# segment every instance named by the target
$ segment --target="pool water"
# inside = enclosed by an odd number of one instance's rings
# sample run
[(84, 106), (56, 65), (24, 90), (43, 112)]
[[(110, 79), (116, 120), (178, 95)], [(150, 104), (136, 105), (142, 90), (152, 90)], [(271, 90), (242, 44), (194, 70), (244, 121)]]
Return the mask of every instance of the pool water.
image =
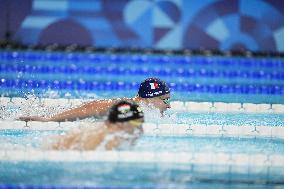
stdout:
[(173, 92), (173, 99), (186, 101), (190, 100), (195, 101), (244, 102), (261, 103), (284, 103), (284, 89), (283, 85), (284, 75), (283, 71), (284, 63), (282, 58), (262, 57), (257, 58), (251, 57), (194, 56), (178, 55), (126, 53), (118, 54), (104, 53), (54, 52), (34, 51), (30, 50), (24, 51), (0, 50), (0, 67), (1, 75), (0, 86), (1, 84), (0, 92), (6, 96), (22, 96), (32, 91), (36, 94), (43, 96), (50, 90), (57, 91), (62, 98), (67, 93), (71, 94), (76, 97), (85, 97), (90, 93), (95, 93), (99, 96), (133, 96), (137, 94), (137, 89), (141, 81), (148, 77), (159, 77), (168, 83)]
[[(240, 165), (232, 163), (220, 162), (218, 164), (206, 163), (197, 163), (193, 161), (188, 163), (168, 163), (156, 161), (154, 162), (110, 162), (76, 161), (68, 162), (57, 160), (59, 161), (11, 161), (7, 160), (0, 162), (0, 183), (7, 183), (20, 184), (24, 186), (43, 187), (55, 186), (60, 188), (69, 187), (110, 187), (114, 186), (124, 188), (201, 188), (222, 187), (229, 188), (246, 188), (248, 187), (259, 188), (283, 187), (284, 163), (281, 167), (270, 166), (266, 163), (256, 165), (248, 163)], [(145, 152), (161, 153), (165, 152), (170, 153), (188, 153), (189, 156), (196, 154), (202, 153), (209, 157), (213, 157), (217, 154), (227, 154), (239, 156), (241, 155), (253, 157), (259, 155), (264, 155), (268, 157), (271, 155), (284, 155), (284, 140), (277, 138), (251, 137), (247, 138), (237, 137), (221, 137), (199, 136), (190, 135), (186, 136), (181, 136), (143, 135), (129, 151), (138, 153)], [(18, 130), (8, 129), (0, 131), (0, 151), (7, 150), (28, 150), (33, 149), (42, 150), (42, 144), (53, 138), (50, 136), (62, 134), (67, 131), (59, 130)]]
[[(199, 136), (191, 135), (185, 136), (181, 136), (145, 135), (138, 139), (134, 146), (128, 150), (136, 152), (146, 151), (149, 152), (184, 152), (197, 153), (202, 152), (207, 153), (227, 153), (232, 154), (236, 153), (255, 154), (280, 154), (284, 155), (284, 140), (276, 138), (254, 137), (233, 137)], [(32, 149), (42, 149), (46, 143), (50, 143), (55, 138), (51, 137), (66, 133), (66, 131), (59, 130), (51, 131), (12, 130), (11, 130), (0, 130), (0, 141), (1, 145), (0, 150)]]
[[(169, 123), (182, 123), (190, 125), (222, 125), (227, 126), (231, 125), (240, 126), (244, 125), (259, 126), (284, 126), (284, 114), (268, 113), (234, 113), (206, 112), (201, 113), (195, 112), (174, 112), (170, 110), (165, 113), (169, 116), (161, 119), (156, 119), (160, 123), (166, 122)], [(153, 115), (152, 117), (146, 112), (147, 120), (151, 122), (155, 122)]]
[[(42, 148), (46, 143), (50, 143), (55, 135), (63, 134), (66, 130), (58, 128), (40, 130), (25, 128), (21, 122), (23, 129), (12, 129), (18, 123), (13, 120), (21, 114), (30, 113), (35, 114), (41, 111), (49, 115), (59, 110), (55, 107), (47, 108), (34, 104), (19, 108), (12, 103), (1, 106), (0, 118), (12, 125), (9, 129), (0, 128), (0, 188), (92, 188), (96, 187), (109, 188), (284, 188), (284, 139), (275, 136), (265, 137), (258, 135), (253, 136), (239, 135), (213, 135), (186, 133), (179, 135), (171, 134), (163, 135), (158, 133), (146, 134), (139, 139), (133, 147), (124, 151), (114, 151), (120, 157), (127, 157), (127, 161), (123, 161), (119, 158), (114, 161), (102, 161), (73, 159), (68, 161), (67, 152), (58, 152), (56, 158), (48, 155), (49, 151)], [(284, 62), (282, 58), (261, 57), (257, 58), (251, 57), (192, 56), (182, 55), (143, 54), (78, 53), (31, 51), (0, 50), (0, 90), (1, 96), (26, 98), (30, 95), (49, 98), (72, 98), (91, 99), (124, 97), (132, 97), (136, 95), (139, 83), (148, 77), (159, 77), (168, 83), (172, 91), (172, 100), (183, 101), (210, 102), (284, 104), (284, 72)], [(156, 125), (167, 124), (174, 126), (185, 125), (189, 127), (203, 125), (209, 126), (216, 125), (224, 127), (265, 126), (279, 128), (284, 127), (284, 114), (268, 113), (239, 113), (229, 112), (225, 113), (213, 112), (177, 112), (170, 110), (164, 118), (159, 118), (155, 112), (145, 112), (147, 123)], [(144, 152), (153, 154), (152, 159), (145, 161)], [(42, 152), (47, 154), (45, 160), (37, 159)], [(11, 157), (15, 151), (15, 156), (25, 152), (25, 157)], [(123, 152), (133, 154), (128, 157), (123, 156)], [(176, 161), (171, 161), (173, 156), (177, 157)], [(113, 157), (104, 157), (100, 160), (108, 159)], [(202, 161), (207, 158), (213, 161)], [(91, 123), (95, 120), (85, 120)], [(29, 153), (33, 150), (39, 153)], [(228, 158), (219, 158), (223, 155)]]
[[(73, 162), (71, 163), (65, 162), (5, 162), (1, 164), (0, 179), (0, 183), (10, 183), (37, 186), (52, 186), (56, 185), (58, 188), (66, 186), (80, 187), (87, 186), (98, 186), (106, 188), (113, 186), (127, 188), (200, 188), (245, 188), (249, 187), (258, 188), (266, 188), (283, 187), (283, 175), (276, 174), (283, 170), (261, 167), (260, 168), (247, 166), (239, 167), (235, 166), (227, 167), (207, 165), (181, 164), (168, 164), (162, 163), (158, 164), (140, 163), (113, 163)], [(242, 173), (232, 173), (236, 170), (247, 170)]]

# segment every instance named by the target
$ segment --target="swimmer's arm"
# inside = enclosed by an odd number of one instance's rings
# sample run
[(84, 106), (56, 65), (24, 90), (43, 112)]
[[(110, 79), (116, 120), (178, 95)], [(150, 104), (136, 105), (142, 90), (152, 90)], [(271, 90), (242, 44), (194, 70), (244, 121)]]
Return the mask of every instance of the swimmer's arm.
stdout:
[(106, 113), (113, 103), (112, 101), (108, 100), (102, 100), (98, 101), (93, 101), (82, 105), (82, 106), (65, 111), (61, 113), (55, 115), (47, 119), (50, 121), (73, 121), (77, 119), (82, 119), (93, 116), (101, 116), (106, 114)]
[(68, 110), (50, 117), (20, 117), (19, 120), (26, 121), (41, 121), (45, 122), (52, 121), (58, 122), (65, 121), (73, 121), (78, 119), (82, 119), (93, 116), (100, 116), (105, 115), (108, 110), (116, 101), (117, 100), (97, 100), (82, 105), (82, 106)]

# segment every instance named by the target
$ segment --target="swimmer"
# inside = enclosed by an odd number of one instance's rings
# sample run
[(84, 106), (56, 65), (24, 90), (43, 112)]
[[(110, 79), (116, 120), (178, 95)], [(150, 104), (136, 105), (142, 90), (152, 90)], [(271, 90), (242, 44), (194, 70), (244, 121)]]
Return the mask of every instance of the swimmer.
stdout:
[(55, 150), (109, 150), (127, 148), (131, 145), (143, 134), (143, 130), (142, 125), (144, 121), (144, 115), (140, 107), (136, 103), (125, 101), (121, 101), (111, 107), (109, 111), (107, 120), (104, 123), (93, 128), (89, 128), (72, 131), (68, 133), (64, 136), (60, 136), (57, 141), (50, 147)]
[(89, 117), (102, 117), (106, 115), (110, 107), (119, 101), (124, 100), (133, 101), (140, 105), (143, 109), (144, 106), (158, 108), (161, 114), (162, 115), (170, 106), (169, 102), (170, 98), (170, 90), (166, 83), (157, 78), (148, 78), (141, 83), (138, 91), (138, 95), (132, 98), (113, 99), (105, 100), (95, 100), (84, 104), (80, 106), (49, 117), (20, 117), (19, 120), (26, 121), (41, 121), (45, 122), (52, 121), (58, 122), (69, 121), (73, 121), (79, 119), (83, 119)]

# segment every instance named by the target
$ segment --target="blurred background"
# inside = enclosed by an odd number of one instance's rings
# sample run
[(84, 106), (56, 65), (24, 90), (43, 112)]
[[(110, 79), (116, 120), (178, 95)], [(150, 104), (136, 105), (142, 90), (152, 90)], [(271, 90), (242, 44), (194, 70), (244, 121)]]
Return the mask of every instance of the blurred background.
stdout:
[(0, 54), (1, 64), (1, 96), (21, 96), (31, 91), (38, 94), (46, 94), (49, 90), (59, 92), (59, 97), (67, 93), (73, 96), (86, 96), (84, 92), (88, 93), (93, 92), (100, 96), (132, 96), (136, 94), (139, 83), (147, 77), (159, 77), (169, 83), (174, 93), (174, 99), (181, 100), (268, 103), (284, 103), (283, 96), (284, 65), (283, 61), (284, 43), (284, 0), (207, 0), (201, 1), (187, 0), (48, 0), (0, 0), (0, 37), (2, 50)]
[(207, 0), (203, 1), (185, 0), (86, 0), (80, 1), (76, 0), (0, 0), (0, 39), (28, 45), (46, 45), (56, 43), (60, 45), (76, 44), (81, 46), (139, 48), (172, 49), (202, 49), (265, 51), (279, 52), (284, 51), (284, 2), (280, 0)]

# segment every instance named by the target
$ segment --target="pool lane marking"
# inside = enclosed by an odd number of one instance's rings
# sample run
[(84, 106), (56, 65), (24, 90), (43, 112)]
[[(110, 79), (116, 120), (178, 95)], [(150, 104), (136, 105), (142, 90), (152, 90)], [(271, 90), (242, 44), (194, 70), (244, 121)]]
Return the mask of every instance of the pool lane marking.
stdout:
[(179, 152), (151, 152), (143, 151), (145, 152), (123, 151), (58, 151), (48, 150), (44, 151), (34, 150), (25, 150), (21, 151), (17, 150), (0, 150), (0, 161), (27, 161), (31, 162), (38, 161), (52, 161), (56, 162), (60, 161), (67, 162), (84, 162), (88, 161), (97, 162), (125, 162), (129, 163), (133, 162), (150, 163), (166, 163), (189, 164), (202, 164), (225, 165), (229, 166), (238, 165), (244, 165), (264, 167), (269, 167), (273, 166), (278, 167), (284, 167), (284, 155), (278, 154), (267, 155), (263, 154), (249, 154), (241, 153), (231, 154), (225, 153), (207, 152), (201, 153)]
[[(284, 113), (284, 104), (264, 104), (242, 103), (235, 103), (213, 102), (204, 102), (182, 101), (172, 101), (171, 104), (172, 110), (176, 111), (189, 112), (230, 112), (253, 113)], [(33, 99), (29, 99), (29, 103), (32, 100), (36, 103), (41, 103), (47, 106), (61, 106), (69, 108), (77, 106), (83, 103), (89, 101), (86, 99), (74, 99), (60, 98), (56, 99), (46, 98), (33, 98)], [(27, 99), (18, 97), (13, 98), (5, 97), (0, 97), (0, 106), (6, 106), (9, 101), (15, 104), (20, 106), (24, 104), (23, 103), (27, 102)]]
[[(269, 126), (235, 125), (198, 125), (176, 124), (162, 124), (148, 123), (148, 122), (143, 124), (144, 132), (145, 135), (158, 135), (181, 136), (198, 136), (237, 137), (263, 137), (280, 138), (284, 138), (284, 126)], [(29, 122), (19, 121), (0, 121), (0, 130), (17, 130), (40, 131), (67, 131), (71, 129), (80, 127), (83, 128), (95, 127), (99, 124), (102, 122), (88, 122), (84, 121), (70, 122), (60, 122), (62, 123), (54, 122), (41, 122), (33, 121)]]

